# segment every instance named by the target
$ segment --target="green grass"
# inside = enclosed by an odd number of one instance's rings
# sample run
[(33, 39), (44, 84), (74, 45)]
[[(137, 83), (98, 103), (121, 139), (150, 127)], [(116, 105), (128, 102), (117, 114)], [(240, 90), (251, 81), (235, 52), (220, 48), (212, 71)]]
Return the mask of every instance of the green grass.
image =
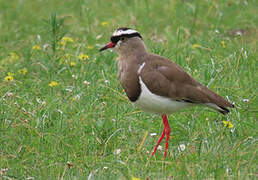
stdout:
[[(258, 3), (254, 0), (183, 1), (155, 0), (148, 1), (74, 0), (60, 1), (18, 0), (8, 1), (0, 0), (0, 179), (127, 179), (134, 177), (142, 179), (257, 179), (257, 173), (257, 73)], [(155, 157), (149, 157), (163, 128), (160, 116), (141, 112), (129, 102), (118, 81), (116, 53), (107, 51), (99, 54), (98, 49), (107, 42), (115, 29), (122, 26), (136, 28), (142, 35), (149, 51), (168, 57), (180, 65), (199, 81), (225, 97), (227, 96), (237, 106), (227, 117), (204, 108), (193, 108), (168, 116), (172, 130), (167, 159), (162, 158), (164, 151), (158, 151)], [(63, 50), (59, 40), (65, 35), (72, 38), (74, 42), (68, 43)], [(229, 120), (234, 126), (233, 130), (223, 126), (222, 120)], [(232, 30), (241, 29), (245, 32), (242, 36), (231, 35)], [(46, 50), (31, 50), (35, 44), (42, 47), (49, 44)], [(14, 80), (8, 83), (4, 80), (10, 71)], [(79, 53), (87, 54), (89, 58), (85, 60), (78, 60)], [(148, 135), (141, 150), (137, 151), (147, 131)], [(55, 81), (59, 84), (53, 88), (49, 86), (50, 81)], [(178, 148), (182, 143), (187, 147), (182, 153)], [(24, 68), (28, 71), (25, 75), (18, 71)], [(18, 55), (18, 59), (10, 56), (12, 52)], [(150, 133), (156, 132), (157, 136), (151, 137)], [(69, 65), (72, 61), (77, 64), (73, 67)], [(121, 153), (116, 154), (119, 148)]]

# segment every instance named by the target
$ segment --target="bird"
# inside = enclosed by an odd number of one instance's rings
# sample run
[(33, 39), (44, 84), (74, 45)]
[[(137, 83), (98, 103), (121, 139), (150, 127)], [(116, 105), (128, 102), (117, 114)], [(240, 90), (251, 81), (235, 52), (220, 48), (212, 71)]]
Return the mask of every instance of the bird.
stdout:
[(121, 27), (114, 31), (109, 42), (98, 51), (103, 51), (112, 47), (118, 54), (118, 78), (129, 100), (144, 111), (161, 115), (164, 126), (162, 133), (151, 155), (154, 155), (163, 138), (166, 136), (165, 141), (165, 148), (164, 157), (167, 158), (168, 142), (169, 142), (171, 129), (168, 121), (167, 114), (170, 114), (192, 106), (205, 106), (213, 109), (225, 115), (230, 112), (228, 108), (233, 108), (235, 104), (233, 104), (197, 81), (186, 72), (178, 65), (172, 61), (164, 57), (154, 54), (148, 52), (142, 37), (139, 32), (131, 28)]

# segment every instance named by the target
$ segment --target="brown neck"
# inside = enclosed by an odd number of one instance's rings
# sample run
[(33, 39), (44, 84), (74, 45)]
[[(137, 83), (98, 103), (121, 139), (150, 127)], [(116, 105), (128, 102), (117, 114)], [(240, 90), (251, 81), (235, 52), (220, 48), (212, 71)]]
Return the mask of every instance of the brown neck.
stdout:
[(131, 38), (126, 41), (125, 43), (122, 43), (118, 46), (120, 47), (115, 48), (115, 49), (121, 58), (122, 59), (126, 59), (124, 58), (125, 56), (127, 60), (129, 56), (130, 57), (132, 57), (128, 59), (134, 59), (134, 58), (138, 59), (137, 57), (143, 56), (147, 54), (147, 50), (145, 45), (143, 41), (140, 38), (136, 37), (135, 38)]

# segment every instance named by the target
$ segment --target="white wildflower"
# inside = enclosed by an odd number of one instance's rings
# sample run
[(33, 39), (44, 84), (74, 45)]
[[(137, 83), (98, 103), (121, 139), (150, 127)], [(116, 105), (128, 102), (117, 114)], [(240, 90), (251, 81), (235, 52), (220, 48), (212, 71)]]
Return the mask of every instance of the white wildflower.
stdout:
[(163, 151), (162, 150), (162, 146), (160, 144), (157, 148), (157, 150)]
[(182, 152), (185, 151), (186, 147), (185, 144), (180, 144), (178, 148), (178, 150)]
[(56, 110), (61, 114), (63, 114), (63, 113), (60, 109)]
[(98, 35), (97, 34), (96, 39), (100, 39), (102, 36), (103, 35)]
[(83, 83), (88, 86), (89, 84), (90, 86), (90, 82), (89, 82), (85, 80)]
[(157, 135), (157, 133), (150, 133), (151, 138), (152, 137)]
[(2, 168), (4, 169), (0, 169), (0, 175), (2, 175), (8, 171), (8, 168)]
[(25, 179), (30, 180), (34, 180), (36, 178), (32, 177), (30, 177), (30, 176)]
[(51, 46), (47, 43), (43, 45), (43, 51), (46, 51), (48, 47), (49, 47)]
[(37, 38), (40, 42), (41, 41), (41, 37), (38, 33)]
[(114, 152), (115, 155), (117, 155), (121, 153), (121, 149), (116, 149)]
[(12, 92), (8, 92), (7, 95), (9, 97), (13, 96), (13, 93)]
[(243, 102), (248, 103), (250, 100), (251, 99), (242, 99)]

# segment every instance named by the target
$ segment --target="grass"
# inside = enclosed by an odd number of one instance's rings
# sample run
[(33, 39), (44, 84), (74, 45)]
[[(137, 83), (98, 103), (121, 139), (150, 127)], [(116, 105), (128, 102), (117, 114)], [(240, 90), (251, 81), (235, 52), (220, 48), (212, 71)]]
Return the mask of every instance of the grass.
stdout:
[[(220, 1), (171, 1), (167, 0), (153, 1), (102, 1), (84, 0), (50, 1), (6, 1), (0, 0), (0, 160), (0, 179), (172, 179), (257, 179), (257, 101), (257, 39), (258, 31), (257, 0), (242, 1), (238, 0)], [(193, 108), (168, 116), (172, 129), (167, 159), (163, 159), (163, 151), (158, 151), (155, 157), (149, 157), (163, 128), (161, 117), (142, 112), (129, 102), (117, 79), (117, 55), (113, 52), (98, 53), (98, 49), (108, 41), (110, 36), (115, 29), (122, 26), (136, 28), (142, 35), (149, 51), (168, 57), (180, 65), (199, 81), (235, 103), (236, 107), (227, 117), (203, 108)], [(225, 119), (235, 126), (231, 129), (223, 125)], [(73, 42), (63, 42), (62, 37), (71, 37)], [(240, 37), (235, 33), (239, 29), (244, 33)], [(138, 150), (146, 133), (146, 140), (142, 147)], [(56, 86), (48, 86), (52, 81), (58, 82)], [(184, 151), (179, 150), (180, 145), (186, 147)], [(158, 133), (153, 138), (149, 133)], [(34, 45), (40, 46), (38, 51)]]

